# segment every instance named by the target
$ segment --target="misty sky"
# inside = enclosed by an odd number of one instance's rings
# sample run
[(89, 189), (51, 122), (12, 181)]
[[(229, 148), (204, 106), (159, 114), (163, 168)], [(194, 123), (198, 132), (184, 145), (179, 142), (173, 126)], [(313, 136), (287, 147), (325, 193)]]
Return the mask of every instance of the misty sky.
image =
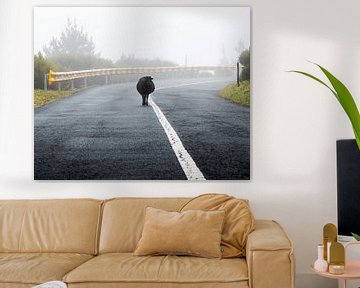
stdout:
[(78, 25), (83, 27), (86, 32), (93, 38), (96, 50), (102, 57), (111, 59), (115, 61), (119, 59), (122, 54), (132, 54), (140, 58), (158, 58), (172, 61), (183, 66), (187, 55), (187, 66), (200, 65), (219, 65), (224, 54), (233, 65), (236, 61), (237, 54), (236, 49), (241, 41), (247, 49), (250, 44), (250, 7), (244, 7), (35, 7), (34, 12), (34, 53), (41, 51), (44, 45), (48, 44), (52, 37), (58, 37), (63, 30), (68, 18), (76, 18)]

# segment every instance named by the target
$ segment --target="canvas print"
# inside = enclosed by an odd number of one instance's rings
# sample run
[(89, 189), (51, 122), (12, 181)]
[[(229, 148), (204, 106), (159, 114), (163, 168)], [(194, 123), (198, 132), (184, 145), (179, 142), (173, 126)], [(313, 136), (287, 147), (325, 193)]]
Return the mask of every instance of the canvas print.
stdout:
[(251, 12), (249, 7), (35, 7), (34, 12), (34, 180), (250, 180), (250, 116)]

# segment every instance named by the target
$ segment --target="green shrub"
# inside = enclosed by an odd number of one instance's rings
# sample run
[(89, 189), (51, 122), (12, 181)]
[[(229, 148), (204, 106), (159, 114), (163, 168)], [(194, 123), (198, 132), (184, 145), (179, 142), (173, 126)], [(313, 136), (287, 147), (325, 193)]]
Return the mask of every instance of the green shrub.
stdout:
[(231, 84), (225, 87), (219, 94), (220, 97), (227, 99), (235, 103), (245, 106), (250, 106), (250, 82), (248, 81), (245, 81), (241, 82), (239, 87), (235, 84)]
[(76, 91), (71, 90), (63, 91), (47, 91), (39, 89), (35, 89), (37, 90), (34, 90), (34, 107), (35, 109), (46, 104), (63, 98), (68, 97), (74, 93)]
[(51, 61), (48, 59), (44, 58), (40, 51), (37, 55), (34, 55), (34, 89), (43, 89), (44, 87), (44, 75), (49, 72), (50, 68), (51, 69), (55, 71), (57, 70), (57, 66)]
[(240, 63), (243, 67), (240, 77), (240, 81), (244, 81), (249, 80), (250, 82), (250, 50), (248, 49), (242, 52), (239, 58), (239, 61)]

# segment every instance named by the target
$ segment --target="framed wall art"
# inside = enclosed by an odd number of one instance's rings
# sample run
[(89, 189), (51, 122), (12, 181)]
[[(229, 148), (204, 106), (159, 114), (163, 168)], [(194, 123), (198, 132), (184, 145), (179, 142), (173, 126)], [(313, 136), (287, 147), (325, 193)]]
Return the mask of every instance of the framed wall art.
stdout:
[(250, 96), (251, 12), (249, 7), (35, 7), (34, 12), (34, 180), (250, 180)]

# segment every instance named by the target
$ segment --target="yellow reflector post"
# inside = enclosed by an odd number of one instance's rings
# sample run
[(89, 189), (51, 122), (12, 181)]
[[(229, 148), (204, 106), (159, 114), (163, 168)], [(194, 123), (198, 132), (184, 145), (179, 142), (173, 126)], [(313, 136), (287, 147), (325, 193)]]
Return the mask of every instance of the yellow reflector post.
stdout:
[(54, 71), (50, 69), (49, 71), (48, 78), (48, 84), (50, 85), (55, 81), (54, 76)]

